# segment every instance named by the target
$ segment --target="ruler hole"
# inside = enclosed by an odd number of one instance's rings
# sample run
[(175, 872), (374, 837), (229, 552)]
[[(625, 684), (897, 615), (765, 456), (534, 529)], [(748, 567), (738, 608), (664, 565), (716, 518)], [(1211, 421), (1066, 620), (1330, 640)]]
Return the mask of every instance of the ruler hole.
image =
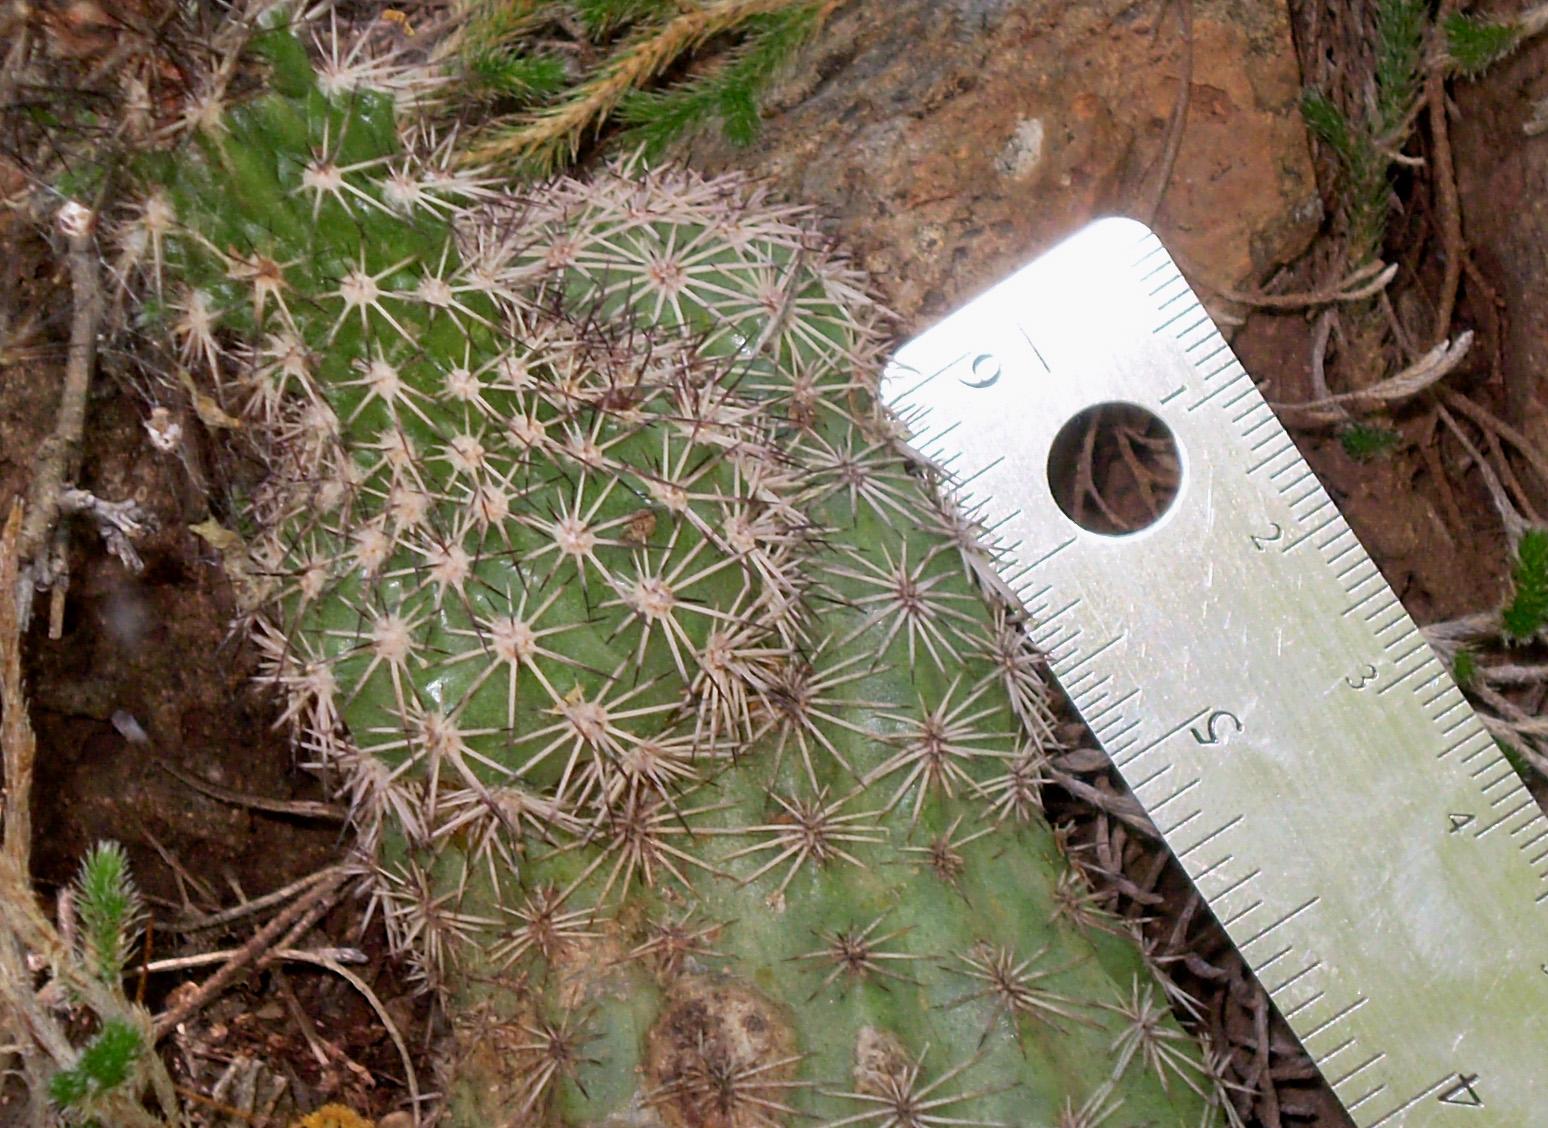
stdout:
[(1175, 439), (1161, 419), (1141, 406), (1124, 402), (1106, 402), (1085, 409), (1063, 424), (1050, 449), (1047, 467), (1048, 485), (1058, 506), (1071, 521), (1090, 532), (1111, 536), (1133, 534), (1156, 523), (1174, 502), (1180, 485), (1181, 463)]

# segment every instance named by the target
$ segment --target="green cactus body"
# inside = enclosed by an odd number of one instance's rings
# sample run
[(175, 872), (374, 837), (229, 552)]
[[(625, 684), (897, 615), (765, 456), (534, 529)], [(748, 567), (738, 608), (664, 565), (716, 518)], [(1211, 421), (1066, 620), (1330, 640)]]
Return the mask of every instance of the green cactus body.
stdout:
[(224, 127), (150, 170), (151, 200), (126, 226), (123, 263), (192, 366), (206, 367), (273, 449), (271, 480), (251, 499), (252, 547), (271, 588), (259, 635), (307, 750), (347, 797), (389, 933), (446, 1003), (453, 1024), (444, 1083), (451, 1124), (694, 1125), (1198, 1125), (1212, 1116), (1197, 1048), (1176, 1026), (1131, 937), (1092, 909), (1039, 817), (1040, 747), (1046, 732), (1034, 663), (1008, 610), (994, 603), (968, 523), (942, 510), (871, 398), (879, 313), (825, 243), (739, 182), (625, 170), (508, 195), (399, 138), (389, 68), (356, 67), (389, 93), (351, 85), (336, 53), (316, 77), (294, 38), (268, 36), (274, 92), (227, 114)]

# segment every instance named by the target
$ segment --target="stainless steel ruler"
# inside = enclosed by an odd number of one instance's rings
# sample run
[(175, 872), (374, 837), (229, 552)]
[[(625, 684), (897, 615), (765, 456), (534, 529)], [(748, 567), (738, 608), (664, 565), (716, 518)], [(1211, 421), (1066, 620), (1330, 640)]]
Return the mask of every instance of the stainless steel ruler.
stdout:
[[(1548, 822), (1391, 591), (1155, 236), (1132, 220), (1098, 221), (902, 348), (884, 377), (883, 396), (911, 430), (913, 446), (947, 472), (959, 504), (993, 533), (999, 570), (1028, 608), (1033, 640), (1215, 914), (1360, 1128), (1531, 1128), (1548, 1125)], [(1156, 415), (1174, 436), (1183, 470), (1177, 497), (1154, 525), (1131, 535), (1107, 536), (1077, 527), (1054, 501), (1048, 483), (1048, 451), (1062, 425), (1082, 410), (1103, 403), (1134, 404)]]

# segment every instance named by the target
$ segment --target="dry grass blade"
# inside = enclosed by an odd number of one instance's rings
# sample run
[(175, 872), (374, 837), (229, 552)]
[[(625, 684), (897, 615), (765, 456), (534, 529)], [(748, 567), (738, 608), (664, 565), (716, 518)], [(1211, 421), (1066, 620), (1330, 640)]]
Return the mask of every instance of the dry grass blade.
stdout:
[(716, 36), (731, 31), (754, 17), (778, 13), (806, 0), (717, 0), (702, 6), (690, 6), (662, 25), (643, 32), (626, 42), (596, 77), (577, 88), (575, 94), (559, 104), (539, 112), (471, 147), (462, 157), (467, 164), (478, 165), (513, 159), (529, 162), (545, 172), (576, 155), (586, 128), (599, 128), (629, 92), (642, 88), (680, 58)]

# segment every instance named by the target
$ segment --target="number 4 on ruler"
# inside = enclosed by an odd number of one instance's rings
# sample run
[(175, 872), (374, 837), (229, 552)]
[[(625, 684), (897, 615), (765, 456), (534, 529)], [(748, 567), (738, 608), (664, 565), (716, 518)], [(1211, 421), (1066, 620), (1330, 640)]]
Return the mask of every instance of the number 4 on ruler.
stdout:
[(1483, 1099), (1475, 1087), (1478, 1080), (1478, 1074), (1459, 1074), (1456, 1082), (1438, 1096), (1439, 1103), (1456, 1107), (1467, 1107), (1480, 1108), (1484, 1107)]

